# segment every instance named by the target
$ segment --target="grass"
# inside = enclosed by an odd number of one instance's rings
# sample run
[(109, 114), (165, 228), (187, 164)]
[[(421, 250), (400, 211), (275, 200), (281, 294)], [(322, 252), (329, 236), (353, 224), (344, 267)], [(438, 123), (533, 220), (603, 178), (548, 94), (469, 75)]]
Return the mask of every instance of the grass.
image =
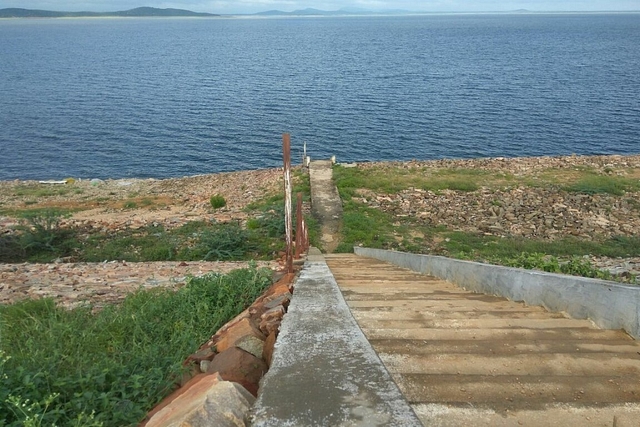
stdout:
[[(237, 222), (223, 223), (204, 221), (192, 221), (178, 228), (168, 230), (161, 226), (149, 226), (136, 230), (128, 229), (105, 232), (62, 227), (59, 220), (71, 214), (72, 209), (50, 208), (32, 208), (15, 213), (22, 219), (22, 224), (14, 233), (0, 234), (0, 262), (51, 262), (58, 259), (80, 262), (95, 262), (122, 260), (131, 262), (152, 261), (173, 261), (274, 259), (284, 248), (284, 195), (272, 194), (246, 208), (250, 218), (243, 225)], [(294, 194), (302, 192), (304, 201), (309, 202), (310, 190), (308, 176), (297, 169), (294, 173)], [(140, 207), (155, 207), (164, 200), (143, 197), (119, 202), (122, 209), (134, 209)], [(307, 222), (311, 243), (318, 245), (319, 235), (318, 223), (308, 214)], [(214, 197), (216, 203), (221, 204), (220, 197)]]
[(549, 186), (559, 187), (568, 192), (586, 194), (610, 194), (618, 196), (630, 191), (640, 191), (640, 180), (624, 176), (601, 174), (588, 167), (577, 167), (573, 169), (550, 168), (533, 175), (516, 176), (503, 172), (463, 168), (408, 168), (393, 164), (388, 164), (365, 168), (347, 168), (340, 166), (334, 167), (334, 177), (342, 194), (353, 196), (356, 189), (364, 189), (389, 194), (413, 188), (437, 192), (445, 190), (464, 191), (477, 191), (481, 186), (491, 189), (497, 189), (516, 186), (542, 187)]
[(338, 166), (334, 168), (334, 177), (342, 196), (353, 196), (356, 189), (366, 189), (389, 194), (412, 188), (434, 191), (450, 190), (467, 191), (474, 191), (479, 188), (477, 183), (482, 181), (493, 182), (502, 181), (503, 177), (492, 177), (490, 173), (481, 170), (463, 169), (449, 170), (445, 169), (430, 171), (425, 169), (415, 170), (403, 169), (391, 166), (382, 166), (368, 169), (348, 168)]
[(186, 286), (175, 292), (170, 290), (139, 291), (128, 296), (121, 305), (108, 307), (96, 314), (88, 307), (69, 311), (56, 307), (51, 299), (25, 301), (7, 306), (0, 305), (0, 325), (2, 332), (0, 347), (0, 426), (47, 425), (69, 426), (82, 425), (127, 426), (137, 425), (154, 405), (172, 390), (183, 369), (181, 362), (222, 325), (255, 300), (271, 282), (270, 270), (250, 268), (234, 271), (226, 275), (212, 274), (199, 278), (191, 278)]
[[(534, 179), (530, 176), (517, 177), (506, 174), (482, 170), (462, 169), (409, 169), (396, 165), (384, 165), (365, 169), (334, 167), (334, 178), (343, 202), (342, 240), (336, 251), (350, 252), (358, 245), (369, 247), (441, 255), (464, 259), (484, 261), (498, 264), (528, 266), (526, 260), (536, 260), (537, 268), (558, 272), (605, 278), (606, 274), (592, 267), (584, 257), (588, 255), (612, 257), (640, 257), (640, 236), (617, 236), (609, 238), (595, 236), (592, 241), (570, 237), (554, 240), (529, 239), (514, 237), (500, 237), (424, 225), (410, 217), (397, 217), (362, 203), (361, 198), (367, 195), (366, 190), (379, 194), (389, 194), (412, 188), (418, 188), (436, 192), (445, 190), (462, 191), (476, 191), (480, 186), (491, 189), (500, 189), (506, 186), (549, 186), (580, 194), (609, 194), (622, 197), (627, 192), (640, 190), (640, 181), (620, 176), (598, 175), (592, 168), (560, 169), (546, 169)], [(627, 202), (632, 209), (640, 205), (634, 198), (627, 198)], [(502, 201), (495, 199), (492, 204), (500, 206)], [(546, 265), (540, 258), (551, 260)]]
[(628, 191), (636, 191), (640, 190), (640, 181), (617, 176), (613, 176), (589, 174), (564, 187), (565, 191), (583, 194), (609, 194), (617, 196), (622, 196)]

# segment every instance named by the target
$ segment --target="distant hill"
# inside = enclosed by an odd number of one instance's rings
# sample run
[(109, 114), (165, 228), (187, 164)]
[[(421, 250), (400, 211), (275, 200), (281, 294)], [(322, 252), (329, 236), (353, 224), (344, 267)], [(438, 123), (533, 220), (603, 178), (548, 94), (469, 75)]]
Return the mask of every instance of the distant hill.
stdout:
[(13, 8), (8, 8), (0, 9), (0, 18), (50, 18), (73, 17), (215, 17), (220, 15), (205, 13), (200, 13), (187, 10), (170, 8), (164, 9), (149, 7), (140, 7), (128, 10), (112, 12), (67, 12)]
[(374, 11), (358, 8), (344, 8), (333, 11), (328, 11), (312, 8), (293, 10), (292, 12), (286, 12), (279, 10), (272, 10), (253, 14), (256, 16), (334, 16), (357, 15), (371, 15), (410, 14), (413, 13), (405, 10), (392, 10)]

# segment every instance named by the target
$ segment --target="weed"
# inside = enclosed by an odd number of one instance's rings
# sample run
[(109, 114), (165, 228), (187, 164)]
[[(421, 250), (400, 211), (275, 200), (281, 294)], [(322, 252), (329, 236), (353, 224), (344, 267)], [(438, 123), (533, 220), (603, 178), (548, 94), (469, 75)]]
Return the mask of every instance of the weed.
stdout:
[(585, 258), (574, 256), (565, 261), (561, 261), (557, 257), (540, 253), (522, 253), (516, 257), (500, 261), (502, 265), (528, 269), (535, 269), (555, 273), (559, 273), (584, 277), (596, 278), (606, 280), (611, 280), (612, 276), (610, 272), (596, 268)]
[(218, 209), (226, 206), (226, 202), (225, 198), (221, 195), (217, 194), (219, 195), (212, 195), (210, 199), (210, 203), (213, 209)]
[(565, 190), (571, 192), (587, 194), (598, 194), (602, 193), (620, 196), (624, 195), (626, 191), (635, 191), (640, 190), (640, 181), (630, 179), (622, 177), (590, 174), (583, 177), (576, 182), (564, 187)]
[(22, 225), (18, 227), (19, 235), (18, 243), (23, 254), (32, 261), (48, 261), (52, 256), (59, 257), (66, 256), (71, 254), (76, 245), (75, 236), (75, 231), (61, 227), (60, 223), (63, 216), (59, 211), (48, 209), (49, 210), (39, 211), (29, 214), (25, 214)]
[(21, 197), (28, 197), (43, 198), (57, 196), (61, 196), (69, 193), (72, 190), (67, 186), (57, 186), (43, 185), (37, 184), (39, 185), (26, 185), (16, 186), (14, 190), (14, 195)]
[(231, 223), (216, 225), (201, 233), (195, 247), (188, 249), (181, 255), (191, 259), (214, 260), (223, 260), (244, 259), (248, 253), (255, 249), (248, 232), (242, 228), (237, 224)]
[(394, 240), (393, 235), (393, 227), (390, 215), (375, 209), (364, 206), (353, 201), (349, 200), (343, 204), (343, 218), (341, 231), (342, 237), (341, 241), (335, 252), (353, 252), (353, 247), (359, 245), (376, 248), (388, 248)]
[(7, 306), (0, 305), (0, 328), (3, 334), (0, 343), (0, 426), (114, 426), (137, 425), (151, 408), (172, 390), (183, 369), (181, 362), (223, 324), (245, 308), (271, 283), (271, 272), (267, 269), (258, 270), (254, 267), (235, 271), (225, 275), (215, 274), (189, 279), (187, 285), (177, 291), (158, 289), (133, 293), (120, 305), (108, 307), (94, 315), (89, 307), (68, 310), (57, 307), (51, 299), (29, 300)]

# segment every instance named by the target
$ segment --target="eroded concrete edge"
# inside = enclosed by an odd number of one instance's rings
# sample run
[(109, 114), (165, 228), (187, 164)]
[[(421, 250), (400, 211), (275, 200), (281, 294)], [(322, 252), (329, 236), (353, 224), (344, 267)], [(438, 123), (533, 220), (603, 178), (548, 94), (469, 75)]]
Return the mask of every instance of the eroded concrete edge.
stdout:
[(295, 290), (288, 311), (282, 322), (270, 369), (262, 380), (258, 399), (249, 417), (250, 425), (258, 427), (319, 426), (360, 426), (364, 427), (383, 426), (418, 426), (422, 425), (396, 385), (353, 318), (332, 274), (318, 250), (311, 252), (295, 285)]
[(357, 247), (353, 249), (357, 255), (374, 258), (449, 281), (466, 289), (491, 295), (502, 296), (514, 301), (522, 301), (529, 305), (540, 305), (554, 312), (564, 312), (572, 317), (589, 319), (602, 328), (607, 329), (623, 329), (636, 339), (640, 339), (640, 287), (626, 285), (608, 281), (491, 265), (436, 256), (414, 254), (376, 249)]

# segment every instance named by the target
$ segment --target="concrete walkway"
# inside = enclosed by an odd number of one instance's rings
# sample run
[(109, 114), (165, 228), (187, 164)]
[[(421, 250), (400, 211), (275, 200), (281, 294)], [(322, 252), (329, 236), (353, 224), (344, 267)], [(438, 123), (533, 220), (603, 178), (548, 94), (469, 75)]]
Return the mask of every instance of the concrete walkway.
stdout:
[(360, 327), (425, 426), (640, 426), (640, 344), (624, 332), (597, 329), (590, 321), (569, 319), (560, 313), (551, 313), (539, 307), (531, 307), (502, 298), (467, 292), (452, 284), (380, 261), (351, 255), (326, 255), (327, 263)]
[(321, 427), (419, 427), (420, 422), (370, 345), (351, 314), (321, 253), (311, 247), (307, 261), (296, 282), (293, 297), (282, 323), (275, 347), (271, 366), (261, 383), (260, 392), (250, 418), (252, 427), (316, 426)]
[(337, 189), (332, 178), (332, 164), (331, 160), (318, 160), (310, 162), (309, 168), (310, 180), (312, 212), (320, 223), (321, 229), (321, 240), (324, 252), (331, 253), (335, 250), (339, 242), (339, 231), (342, 214), (342, 203)]

